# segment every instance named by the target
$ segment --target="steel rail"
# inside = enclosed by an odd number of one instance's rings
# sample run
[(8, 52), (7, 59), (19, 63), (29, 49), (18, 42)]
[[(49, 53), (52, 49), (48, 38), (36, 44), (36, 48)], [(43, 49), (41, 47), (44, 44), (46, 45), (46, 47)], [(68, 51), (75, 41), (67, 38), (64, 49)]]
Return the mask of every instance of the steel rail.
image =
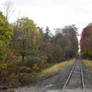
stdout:
[(82, 91), (85, 92), (86, 92), (84, 79), (84, 76), (83, 71), (81, 66), (81, 77), (82, 87)]
[(75, 65), (74, 65), (71, 71), (70, 72), (70, 73), (64, 85), (62, 90), (64, 90), (61, 92), (65, 92), (65, 88), (66, 88), (70, 80), (75, 67)]
[[(65, 92), (66, 87), (67, 89), (67, 85), (68, 85), (72, 75), (75, 68), (75, 64), (70, 72), (68, 77), (62, 89), (62, 92)], [(84, 79), (84, 76), (83, 71), (81, 66), (80, 70), (81, 80), (82, 88), (82, 92), (86, 92)]]

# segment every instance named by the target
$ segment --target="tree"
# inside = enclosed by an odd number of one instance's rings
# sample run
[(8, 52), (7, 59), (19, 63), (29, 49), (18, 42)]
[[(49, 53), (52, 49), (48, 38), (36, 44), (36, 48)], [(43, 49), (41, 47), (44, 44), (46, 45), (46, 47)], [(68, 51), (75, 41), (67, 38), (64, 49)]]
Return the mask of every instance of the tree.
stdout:
[(1, 11), (0, 14), (0, 61), (4, 60), (5, 56), (4, 50), (7, 46), (8, 48), (9, 41), (10, 43), (12, 33), (12, 29), (10, 25), (5, 17), (2, 13)]
[(63, 28), (61, 33), (64, 35), (71, 35), (73, 37), (77, 35), (77, 27), (76, 29), (75, 25), (68, 25)]
[(50, 30), (49, 27), (46, 27), (45, 33), (44, 34), (44, 38), (47, 40), (51, 40), (50, 34)]
[(57, 31), (53, 41), (54, 41), (55, 44), (57, 44), (63, 49), (62, 52), (63, 53), (65, 58), (69, 58), (74, 57), (78, 54), (78, 40), (76, 34), (77, 36), (77, 28), (73, 25), (68, 25), (70, 26), (65, 26), (63, 29), (59, 28), (57, 28)]
[(1, 11), (0, 13), (0, 45), (4, 45), (2, 46), (7, 45), (8, 45), (10, 40), (11, 40), (12, 30), (11, 26), (10, 25), (5, 17), (2, 13)]
[(29, 55), (33, 55), (37, 54), (37, 52), (39, 48), (39, 44), (38, 40), (40, 39), (40, 34), (39, 29), (38, 29), (33, 21), (34, 20), (31, 20), (27, 18), (21, 18), (20, 20), (19, 18), (15, 24), (13, 24), (14, 28), (14, 33), (12, 37), (12, 44), (13, 46), (12, 47), (16, 49), (14, 50), (18, 51), (16, 52), (22, 56), (22, 60), (24, 63), (24, 60), (25, 56)]
[(91, 58), (92, 56), (92, 40), (91, 42), (92, 36), (92, 25), (90, 23), (88, 26), (83, 29), (82, 34), (81, 40), (80, 43), (81, 51), (81, 55), (86, 58), (89, 58), (87, 57)]
[(77, 32), (77, 27), (76, 29), (75, 25), (68, 25), (70, 26), (65, 26), (62, 30), (62, 34), (67, 37), (68, 40), (70, 45), (71, 51), (70, 50), (71, 55), (72, 55), (76, 56), (78, 53), (78, 45)]
[(1, 10), (5, 16), (8, 21), (11, 15), (12, 17), (13, 12), (14, 14), (13, 4), (11, 0), (9, 0), (5, 1), (5, 2), (1, 8)]

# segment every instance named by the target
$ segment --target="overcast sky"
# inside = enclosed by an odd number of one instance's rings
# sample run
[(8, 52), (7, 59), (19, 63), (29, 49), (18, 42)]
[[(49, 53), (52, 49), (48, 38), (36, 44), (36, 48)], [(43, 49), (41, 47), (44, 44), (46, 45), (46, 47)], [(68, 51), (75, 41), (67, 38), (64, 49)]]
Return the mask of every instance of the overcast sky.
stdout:
[[(38, 26), (43, 27), (49, 26), (51, 28), (49, 29), (59, 28), (57, 27), (61, 28), (65, 26), (65, 25), (74, 24), (75, 24), (78, 29), (79, 27), (79, 32), (80, 34), (82, 30), (88, 23), (92, 22), (92, 0), (12, 0), (13, 4), (13, 7), (15, 11), (13, 15), (12, 16), (11, 18), (10, 16), (10, 22), (12, 22), (16, 20), (18, 18), (25, 17), (29, 17), (29, 18), (34, 20), (34, 21)], [(0, 5), (1, 5), (6, 1), (8, 0), (0, 0)], [(51, 31), (54, 33), (54, 30)]]

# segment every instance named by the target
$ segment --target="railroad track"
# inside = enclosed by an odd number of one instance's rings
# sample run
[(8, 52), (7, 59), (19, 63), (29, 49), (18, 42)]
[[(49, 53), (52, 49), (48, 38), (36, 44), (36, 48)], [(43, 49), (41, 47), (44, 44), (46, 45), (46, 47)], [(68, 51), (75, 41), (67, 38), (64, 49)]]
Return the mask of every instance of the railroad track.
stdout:
[[(74, 86), (74, 85), (79, 85), (79, 86), (82, 86), (80, 87), (82, 89), (82, 92), (86, 92), (86, 90), (85, 90), (84, 73), (83, 73), (82, 65), (80, 61), (76, 61), (75, 64), (72, 67), (71, 71), (70, 72), (65, 83), (63, 87), (62, 92), (66, 92), (66, 89), (72, 88), (72, 86)], [(74, 83), (73, 81), (75, 81)], [(71, 82), (72, 79), (72, 82)], [(77, 76), (75, 77), (75, 76)], [(79, 82), (78, 82), (79, 81)], [(78, 84), (77, 84), (78, 83)]]

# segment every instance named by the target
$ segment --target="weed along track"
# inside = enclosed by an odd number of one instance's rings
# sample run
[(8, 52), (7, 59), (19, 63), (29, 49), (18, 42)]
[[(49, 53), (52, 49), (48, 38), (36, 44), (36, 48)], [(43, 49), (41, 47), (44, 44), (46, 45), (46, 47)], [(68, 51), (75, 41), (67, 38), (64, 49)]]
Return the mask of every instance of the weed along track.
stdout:
[(72, 68), (69, 74), (65, 83), (63, 87), (62, 92), (66, 92), (67, 89), (73, 89), (77, 88), (82, 89), (82, 92), (86, 92), (85, 89), (84, 75), (83, 71), (82, 64), (80, 61), (76, 61), (72, 67)]

